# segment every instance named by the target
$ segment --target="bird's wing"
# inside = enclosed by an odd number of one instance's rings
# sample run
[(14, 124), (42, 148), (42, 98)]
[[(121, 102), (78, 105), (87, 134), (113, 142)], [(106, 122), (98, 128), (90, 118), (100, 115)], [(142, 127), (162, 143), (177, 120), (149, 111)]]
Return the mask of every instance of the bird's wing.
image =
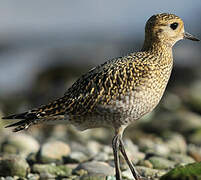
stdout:
[(134, 66), (135, 64), (126, 57), (124, 58), (119, 58), (113, 59), (101, 65), (94, 68), (87, 73), (80, 77), (67, 91), (63, 97), (56, 100), (48, 104), (32, 110), (28, 111), (24, 113), (11, 115), (3, 118), (4, 119), (23, 119), (16, 123), (6, 126), (9, 127), (17, 126), (13, 131), (17, 131), (28, 128), (31, 125), (50, 120), (54, 120), (58, 118), (61, 119), (65, 114), (70, 115), (83, 115), (86, 113), (92, 112), (95, 106), (100, 103), (103, 105), (110, 103), (112, 99), (116, 98), (121, 94), (126, 93), (132, 85), (128, 83), (133, 83), (133, 74), (136, 68), (129, 68)]

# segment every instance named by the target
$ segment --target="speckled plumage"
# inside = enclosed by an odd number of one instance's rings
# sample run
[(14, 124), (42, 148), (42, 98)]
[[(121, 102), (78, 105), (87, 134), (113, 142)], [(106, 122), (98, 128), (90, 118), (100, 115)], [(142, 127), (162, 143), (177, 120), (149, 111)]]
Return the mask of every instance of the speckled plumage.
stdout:
[(121, 179), (116, 149), (120, 149), (128, 164), (135, 178), (138, 179), (138, 174), (128, 159), (123, 146), (121, 138), (124, 128), (132, 122), (140, 118), (144, 115), (153, 110), (159, 102), (163, 94), (169, 79), (173, 65), (172, 47), (178, 40), (186, 38), (193, 40), (198, 40), (189, 34), (184, 32), (184, 26), (183, 22), (178, 16), (171, 14), (164, 13), (162, 14), (154, 15), (147, 21), (145, 29), (145, 40), (141, 52), (131, 53), (126, 56), (113, 59), (106, 62), (92, 69), (87, 73), (80, 77), (67, 91), (63, 97), (49, 104), (32, 110), (25, 113), (9, 116), (4, 118), (24, 119), (20, 121), (10, 125), (8, 127), (16, 126), (14, 131), (25, 129), (34, 124), (45, 122), (54, 122), (59, 123), (59, 121), (72, 124), (82, 130), (92, 128), (108, 126), (115, 129), (115, 136), (113, 142), (113, 146), (117, 179)]

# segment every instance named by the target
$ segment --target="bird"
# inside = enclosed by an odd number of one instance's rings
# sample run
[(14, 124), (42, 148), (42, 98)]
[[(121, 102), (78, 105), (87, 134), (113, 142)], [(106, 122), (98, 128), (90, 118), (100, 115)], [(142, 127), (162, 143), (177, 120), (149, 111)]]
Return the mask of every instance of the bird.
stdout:
[(20, 120), (5, 127), (14, 127), (13, 131), (16, 132), (26, 129), (35, 124), (55, 122), (58, 123), (62, 122), (73, 125), (80, 130), (84, 130), (93, 128), (108, 127), (114, 130), (112, 145), (114, 158), (115, 174), (117, 180), (122, 180), (119, 158), (121, 153), (131, 171), (135, 180), (146, 179), (140, 175), (127, 155), (122, 138), (124, 130), (131, 124), (135, 122), (143, 116), (151, 111), (157, 106), (163, 95), (170, 77), (173, 66), (173, 58), (172, 49), (174, 44), (178, 41), (184, 39), (188, 39), (194, 41), (200, 41), (189, 33), (185, 32), (183, 20), (179, 17), (170, 13), (160, 13), (150, 17), (146, 23), (145, 28), (145, 38), (141, 51), (137, 52), (132, 52), (125, 56), (111, 59), (102, 64), (97, 66), (81, 76), (66, 92), (62, 97), (55, 100), (46, 105), (43, 105), (23, 113), (6, 116), (2, 119), (18, 119)]

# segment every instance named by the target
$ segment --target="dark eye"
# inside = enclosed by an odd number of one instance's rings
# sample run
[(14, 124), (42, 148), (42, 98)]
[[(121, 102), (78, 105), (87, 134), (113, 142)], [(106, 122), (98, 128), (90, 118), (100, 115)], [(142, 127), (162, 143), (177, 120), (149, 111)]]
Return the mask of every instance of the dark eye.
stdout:
[(174, 30), (178, 27), (178, 23), (176, 21), (174, 24), (173, 22), (170, 26), (172, 30)]

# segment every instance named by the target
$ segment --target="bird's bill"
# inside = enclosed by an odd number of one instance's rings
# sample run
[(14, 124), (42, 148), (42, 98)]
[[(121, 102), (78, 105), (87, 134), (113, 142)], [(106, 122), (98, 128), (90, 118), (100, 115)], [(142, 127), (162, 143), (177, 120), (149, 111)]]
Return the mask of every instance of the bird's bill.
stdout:
[(194, 41), (200, 41), (200, 40), (196, 38), (192, 35), (190, 33), (184, 32), (184, 39), (188, 39)]

